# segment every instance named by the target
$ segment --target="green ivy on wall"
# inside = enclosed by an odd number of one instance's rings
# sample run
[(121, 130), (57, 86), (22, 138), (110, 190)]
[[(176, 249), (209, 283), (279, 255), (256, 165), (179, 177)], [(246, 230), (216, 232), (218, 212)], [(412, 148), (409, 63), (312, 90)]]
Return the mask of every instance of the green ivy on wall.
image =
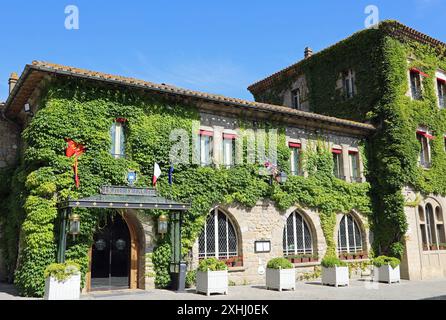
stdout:
[[(136, 169), (142, 178), (138, 180), (138, 186), (150, 186), (154, 162), (159, 163), (165, 173), (169, 169), (169, 152), (173, 143), (169, 139), (171, 130), (181, 128), (192, 134), (192, 122), (201, 118), (195, 106), (177, 104), (124, 90), (117, 91), (93, 86), (89, 82), (56, 80), (48, 85), (38, 111), (24, 131), (23, 138), (26, 146), (23, 155), (23, 160), (13, 176), (14, 189), (8, 196), (7, 204), (17, 203), (15, 208), (7, 213), (2, 210), (1, 216), (15, 217), (17, 228), (8, 237), (8, 244), (3, 248), (16, 247), (11, 244), (20, 235), (20, 250), (18, 267), (15, 274), (15, 282), (21, 293), (28, 296), (42, 296), (44, 288), (44, 269), (56, 260), (57, 202), (70, 197), (76, 199), (93, 195), (104, 185), (124, 185), (128, 168)], [(185, 214), (182, 232), (184, 255), (189, 252), (204, 226), (207, 214), (217, 205), (239, 204), (251, 208), (260, 200), (269, 198), (275, 201), (279, 209), (284, 210), (296, 206), (317, 208), (320, 212), (324, 231), (329, 247), (328, 253), (334, 254), (335, 248), (334, 232), (336, 212), (347, 213), (354, 209), (366, 214), (370, 213), (369, 184), (348, 184), (332, 176), (333, 161), (329, 150), (321, 145), (305, 155), (310, 173), (310, 178), (290, 177), (285, 185), (270, 185), (268, 177), (259, 176), (259, 165), (245, 164), (230, 169), (180, 165), (175, 170), (173, 187), (169, 186), (167, 175), (162, 175), (157, 189), (163, 196), (180, 201), (192, 201), (192, 209)], [(66, 258), (81, 265), (83, 285), (88, 267), (88, 252), (93, 242), (94, 233), (110, 211), (78, 209), (77, 213), (81, 216), (81, 233), (75, 241), (68, 239)], [(169, 285), (170, 277), (168, 272), (171, 250), (168, 237), (160, 241), (152, 256), (157, 286), (162, 288)], [(126, 158), (114, 159), (109, 152), (111, 143), (110, 128), (115, 118), (126, 118)], [(87, 151), (79, 160), (80, 189), (75, 189), (72, 174), (72, 159), (67, 158), (64, 153), (66, 146), (65, 138), (70, 138), (87, 146)], [(290, 152), (286, 144), (285, 129), (279, 127), (278, 163), (282, 169), (288, 172)], [(253, 124), (240, 120), (239, 127), (246, 129), (254, 128)], [(267, 129), (276, 128), (276, 124), (262, 124), (255, 127)], [(146, 214), (155, 217), (161, 213), (155, 210)], [(15, 266), (15, 256), (11, 254), (10, 265)], [(17, 197), (23, 200), (14, 203)]]
[[(435, 75), (436, 70), (446, 70), (445, 49), (440, 47), (434, 48), (401, 37), (397, 40), (393, 33), (399, 26), (393, 21), (383, 21), (378, 28), (361, 31), (312, 57), (301, 62), (298, 66), (299, 72), (293, 76), (282, 76), (265, 92), (256, 94), (256, 100), (279, 104), (283, 103), (283, 95), (300, 76), (304, 74), (308, 86), (311, 111), (322, 114), (359, 121), (370, 121), (379, 129), (362, 151), (368, 163), (368, 180), (372, 187), (370, 192), (373, 206), (373, 217), (370, 222), (374, 235), (374, 247), (377, 252), (398, 257), (404, 253), (404, 237), (408, 229), (404, 208), (403, 187), (410, 186), (425, 196), (431, 194), (446, 195), (446, 156), (443, 136), (446, 132), (445, 110), (440, 110), (437, 103)], [(432, 143), (432, 168), (428, 171), (418, 166), (420, 146), (416, 138), (417, 127), (425, 125), (438, 137)], [(416, 101), (405, 95), (409, 90), (408, 70), (412, 67), (418, 68), (430, 76), (423, 80), (423, 100)], [(355, 74), (357, 94), (351, 99), (346, 99), (338, 85), (341, 73), (350, 69), (354, 70)]]

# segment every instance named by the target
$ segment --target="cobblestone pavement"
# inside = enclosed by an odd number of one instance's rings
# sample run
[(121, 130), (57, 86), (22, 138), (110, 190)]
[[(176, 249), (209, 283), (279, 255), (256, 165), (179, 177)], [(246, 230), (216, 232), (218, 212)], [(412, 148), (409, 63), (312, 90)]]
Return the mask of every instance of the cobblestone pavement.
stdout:
[[(110, 292), (97, 292), (81, 296), (81, 300), (420, 300), (425, 299), (442, 300), (446, 300), (446, 280), (410, 281), (403, 281), (399, 284), (379, 284), (373, 283), (367, 280), (352, 280), (349, 287), (342, 288), (338, 288), (323, 286), (317, 281), (297, 284), (296, 291), (286, 291), (282, 292), (266, 290), (264, 286), (243, 286), (229, 287), (229, 295), (213, 295), (210, 297), (200, 294), (196, 294), (194, 290), (189, 290), (183, 293), (177, 293), (166, 290), (151, 290), (147, 291), (137, 290), (133, 290)], [(16, 291), (13, 286), (0, 284), (0, 300), (7, 300), (24, 299), (18, 297)]]

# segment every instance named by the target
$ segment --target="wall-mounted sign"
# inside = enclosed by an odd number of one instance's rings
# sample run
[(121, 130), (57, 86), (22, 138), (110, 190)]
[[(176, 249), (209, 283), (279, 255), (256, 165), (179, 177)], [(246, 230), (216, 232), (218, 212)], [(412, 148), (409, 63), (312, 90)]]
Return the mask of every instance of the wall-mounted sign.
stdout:
[(258, 240), (260, 241), (255, 241), (255, 253), (267, 253), (271, 252), (271, 241), (269, 240)]
[(133, 186), (135, 183), (137, 179), (137, 173), (134, 171), (129, 171), (127, 175), (127, 180), (130, 186)]

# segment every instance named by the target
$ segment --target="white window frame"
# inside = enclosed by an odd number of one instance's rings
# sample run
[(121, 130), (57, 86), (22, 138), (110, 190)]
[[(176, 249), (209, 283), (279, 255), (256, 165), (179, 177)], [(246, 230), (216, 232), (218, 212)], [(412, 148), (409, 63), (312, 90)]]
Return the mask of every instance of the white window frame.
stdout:
[(356, 95), (355, 84), (355, 75), (352, 69), (346, 70), (348, 71), (343, 72), (343, 84), (344, 92), (345, 94), (348, 99), (352, 98)]
[[(301, 157), (302, 147), (300, 142), (298, 142), (290, 141), (288, 145), (290, 150), (291, 155), (290, 156), (290, 171), (292, 176), (301, 176), (302, 174), (301, 161)], [(295, 146), (291, 146), (290, 144), (300, 145), (299, 146), (299, 147)], [(297, 169), (296, 166), (296, 156), (297, 158)]]
[(428, 130), (424, 129), (418, 129), (417, 132), (417, 139), (421, 145), (421, 149), (420, 153), (418, 157), (418, 161), (420, 166), (426, 169), (430, 168), (432, 163), (431, 146), (431, 140), (424, 136), (421, 132), (423, 132), (427, 134), (432, 135)]
[(111, 138), (112, 140), (111, 153), (114, 158), (117, 159), (125, 157), (125, 141), (124, 126), (122, 122), (115, 121), (117, 122), (114, 122), (111, 128)]
[[(223, 164), (226, 168), (230, 168), (235, 166), (236, 150), (236, 138), (237, 140), (236, 134), (230, 133), (223, 133), (222, 143), (223, 159)], [(232, 137), (227, 137), (230, 136)]]
[[(200, 130), (199, 137), (199, 153), (200, 165), (204, 167), (207, 166), (211, 166), (213, 161), (213, 154), (214, 150), (213, 146), (214, 140), (214, 133), (213, 131), (205, 130)], [(208, 134), (204, 134), (204, 132), (210, 133)], [(208, 140), (208, 145), (207, 143)]]
[[(438, 105), (440, 109), (446, 109), (446, 74), (442, 72), (437, 71), (436, 74), (435, 80), (435, 84), (437, 99)], [(441, 82), (444, 90), (441, 90), (440, 85)], [(442, 104), (443, 101), (443, 106)]]
[[(360, 161), (360, 154), (358, 150), (349, 150), (349, 157), (350, 169), (351, 177), (350, 177), (352, 182), (358, 182), (362, 181)], [(354, 160), (356, 164), (356, 168), (354, 168)]]
[[(200, 244), (198, 254), (200, 259), (212, 258), (223, 259), (228, 259), (232, 257), (239, 257), (239, 247), (237, 231), (236, 226), (232, 222), (226, 213), (218, 208), (213, 209), (214, 218), (214, 251), (216, 252), (208, 254), (207, 249), (207, 223), (209, 218), (207, 218), (202, 233), (199, 238), (199, 240), (202, 235), (204, 238), (204, 252), (200, 251)], [(225, 253), (221, 254), (219, 250), (219, 244), (220, 236), (218, 226), (218, 217), (219, 213), (224, 214), (226, 221), (226, 235), (225, 233), (226, 241), (226, 246), (227, 250)], [(232, 240), (236, 242), (236, 251), (229, 251), (229, 225), (231, 225), (234, 231), (235, 239)]]
[[(295, 211), (287, 218), (284, 229), (283, 242), (284, 240), (283, 247), (283, 251), (285, 256), (295, 255), (302, 254), (314, 254), (313, 235), (309, 224), (304, 215), (297, 211)], [(298, 249), (297, 244), (297, 216), (300, 216), (301, 220), (301, 231), (302, 235), (303, 247)], [(293, 228), (293, 232), (292, 236), (293, 240), (291, 245), (295, 247), (290, 249), (290, 243), (288, 243), (288, 223), (291, 216), (292, 218)], [(307, 229), (309, 234), (310, 240), (310, 245), (308, 248), (305, 242), (306, 234), (305, 230)]]
[[(347, 252), (348, 253), (358, 253), (363, 252), (364, 248), (362, 231), (360, 225), (355, 216), (351, 215), (344, 215), (340, 221), (338, 229), (338, 252), (339, 254)], [(345, 218), (345, 231), (346, 247), (341, 247), (341, 225)], [(351, 218), (353, 222), (353, 233), (351, 236), (349, 232), (348, 222), (349, 218)], [(359, 238), (360, 244), (357, 243), (355, 235), (357, 229), (359, 232)], [(350, 237), (353, 236), (353, 240), (354, 244), (352, 249), (350, 246)]]
[[(423, 98), (423, 78), (419, 71), (417, 72), (411, 69), (409, 69), (409, 84), (410, 96), (412, 100), (422, 100)], [(418, 96), (414, 96), (414, 92), (412, 82), (412, 74), (415, 74), (417, 77), (419, 81), (419, 88), (415, 88), (418, 89)]]
[(291, 93), (292, 107), (297, 110), (301, 110), (301, 92), (299, 88), (297, 88), (291, 91)]

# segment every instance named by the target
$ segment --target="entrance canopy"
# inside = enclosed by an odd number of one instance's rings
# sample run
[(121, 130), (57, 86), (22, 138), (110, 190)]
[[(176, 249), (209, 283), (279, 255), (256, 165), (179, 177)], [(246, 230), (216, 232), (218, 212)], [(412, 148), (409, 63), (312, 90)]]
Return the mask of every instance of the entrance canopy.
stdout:
[(166, 199), (157, 195), (156, 189), (150, 188), (122, 187), (109, 186), (101, 187), (100, 194), (82, 199), (78, 200), (70, 200), (60, 203), (59, 209), (78, 208), (91, 208), (114, 209), (156, 209), (174, 211), (186, 211), (190, 209), (190, 204), (181, 203)]

